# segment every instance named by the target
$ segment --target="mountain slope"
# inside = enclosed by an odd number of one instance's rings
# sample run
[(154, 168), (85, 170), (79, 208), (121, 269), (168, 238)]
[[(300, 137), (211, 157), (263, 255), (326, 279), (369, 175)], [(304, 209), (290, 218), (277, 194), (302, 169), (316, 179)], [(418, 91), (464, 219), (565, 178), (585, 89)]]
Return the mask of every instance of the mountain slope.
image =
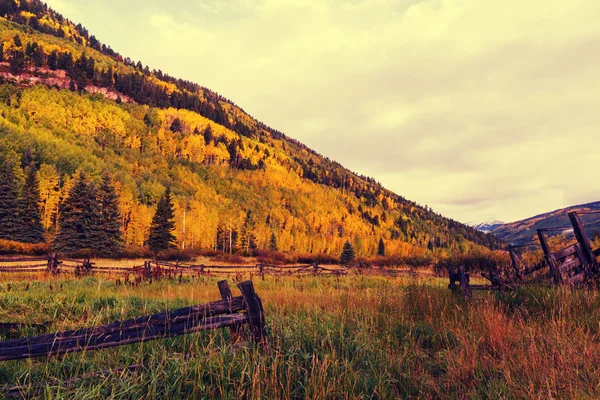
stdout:
[[(567, 230), (572, 226), (569, 220), (567, 213), (571, 211), (581, 211), (600, 210), (600, 201), (586, 204), (578, 205), (556, 210), (526, 219), (502, 225), (492, 230), (493, 233), (506, 242), (519, 245), (523, 244), (538, 243), (536, 233), (537, 229), (566, 227), (564, 232), (568, 237), (572, 236), (572, 231)], [(584, 215), (580, 217), (589, 236), (592, 237), (600, 228), (600, 218), (596, 215), (588, 216)]]
[(339, 253), (345, 240), (352, 239), (361, 255), (375, 254), (379, 237), (384, 239), (389, 252), (408, 252), (416, 248), (451, 250), (475, 245), (498, 246), (496, 238), (441, 216), (385, 189), (373, 179), (357, 175), (294, 140), (254, 119), (232, 102), (199, 85), (177, 79), (121, 56), (95, 38), (79, 25), (75, 25), (37, 0), (0, 0), (0, 39), (2, 43), (0, 77), (5, 83), (0, 89), (0, 131), (0, 157), (16, 159), (31, 151), (40, 169), (44, 223), (51, 234), (56, 231), (56, 204), (64, 199), (72, 176), (80, 168), (96, 180), (104, 169), (111, 171), (119, 189), (126, 241), (130, 244), (144, 245), (151, 216), (158, 199), (167, 187), (172, 187), (177, 209), (177, 234), (180, 246), (212, 247), (219, 243), (219, 235), (241, 236), (250, 229), (256, 237), (259, 247), (266, 247), (272, 231), (277, 235), (280, 248), (285, 251)]

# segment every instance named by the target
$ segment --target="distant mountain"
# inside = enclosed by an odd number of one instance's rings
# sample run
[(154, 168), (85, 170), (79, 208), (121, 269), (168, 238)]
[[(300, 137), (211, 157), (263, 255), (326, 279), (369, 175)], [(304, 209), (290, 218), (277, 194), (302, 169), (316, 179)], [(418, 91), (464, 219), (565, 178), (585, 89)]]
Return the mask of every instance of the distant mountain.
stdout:
[[(573, 206), (556, 210), (535, 216), (530, 218), (502, 225), (492, 230), (492, 233), (506, 242), (519, 245), (524, 244), (537, 243), (536, 233), (537, 229), (550, 228), (557, 228), (564, 227), (566, 231), (554, 233), (560, 234), (572, 235), (571, 226), (567, 213), (571, 211), (579, 211), (600, 210), (600, 201), (590, 203)], [(596, 215), (582, 215), (581, 217), (585, 230), (591, 238), (595, 233), (600, 232), (600, 216)]]
[(498, 220), (492, 219), (486, 221), (478, 223), (470, 224), (469, 225), (473, 228), (484, 233), (489, 233), (493, 231), (495, 229), (505, 224), (504, 222)]

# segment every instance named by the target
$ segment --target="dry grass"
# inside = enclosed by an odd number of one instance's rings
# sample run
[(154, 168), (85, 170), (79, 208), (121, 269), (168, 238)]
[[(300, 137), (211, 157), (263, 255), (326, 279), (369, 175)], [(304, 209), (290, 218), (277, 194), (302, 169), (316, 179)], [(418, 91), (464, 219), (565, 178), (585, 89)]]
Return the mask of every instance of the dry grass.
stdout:
[[(477, 293), (468, 305), (447, 290), (445, 279), (401, 277), (393, 279), (367, 276), (351, 276), (339, 278), (268, 278), (254, 282), (266, 308), (269, 343), (265, 348), (233, 349), (228, 342), (228, 331), (224, 330), (94, 352), (26, 361), (0, 363), (0, 382), (6, 384), (52, 381), (38, 397), (77, 398), (297, 398), (600, 398), (600, 312), (600, 298), (596, 291), (549, 288), (527, 288), (515, 293)], [(183, 283), (166, 280), (133, 288), (114, 285), (114, 281), (99, 278), (44, 280), (28, 283), (12, 277), (0, 277), (0, 321), (53, 322), (51, 329), (58, 330), (98, 324), (175, 307), (218, 299), (217, 278), (185, 278)], [(133, 373), (119, 372), (66, 384), (54, 381), (92, 371), (97, 371), (142, 363), (144, 369)]]

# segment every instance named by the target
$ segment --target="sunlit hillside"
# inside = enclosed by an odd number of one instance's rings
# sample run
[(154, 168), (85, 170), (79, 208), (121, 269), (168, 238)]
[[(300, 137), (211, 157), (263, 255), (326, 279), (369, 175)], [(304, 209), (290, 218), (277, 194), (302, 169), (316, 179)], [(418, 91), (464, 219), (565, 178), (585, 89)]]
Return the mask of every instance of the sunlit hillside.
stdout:
[[(242, 251), (244, 239), (251, 232), (259, 249), (268, 247), (271, 237), (276, 236), (279, 251), (339, 254), (345, 241), (350, 240), (360, 256), (376, 254), (379, 240), (383, 239), (388, 253), (404, 255), (420, 252), (443, 253), (480, 246), (495, 247), (499, 244), (495, 238), (448, 219), (385, 189), (373, 179), (355, 174), (298, 142), (254, 119), (232, 102), (201, 86), (174, 78), (122, 56), (100, 42), (79, 25), (75, 25), (36, 0), (18, 2), (2, 0), (0, 7), (0, 38), (2, 46), (0, 101), (0, 158), (9, 159), (19, 166), (24, 158), (33, 160), (39, 169), (43, 224), (50, 238), (57, 230), (57, 208), (66, 196), (76, 172), (82, 171), (98, 182), (103, 172), (109, 171), (115, 181), (119, 195), (125, 243), (144, 246), (156, 204), (168, 186), (173, 190), (176, 213), (176, 234), (179, 246), (189, 248), (214, 248), (221, 235), (232, 237)], [(15, 172), (23, 185), (23, 170)]]

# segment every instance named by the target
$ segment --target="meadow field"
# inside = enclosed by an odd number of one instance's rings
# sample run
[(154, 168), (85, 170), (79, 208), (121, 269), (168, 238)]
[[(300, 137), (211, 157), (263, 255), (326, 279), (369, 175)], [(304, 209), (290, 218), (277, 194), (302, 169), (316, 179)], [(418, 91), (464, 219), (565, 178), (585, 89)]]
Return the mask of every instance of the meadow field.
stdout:
[[(23, 397), (63, 399), (200, 398), (247, 399), (464, 398), (600, 398), (600, 298), (597, 291), (549, 287), (528, 287), (512, 293), (476, 293), (468, 303), (447, 289), (447, 279), (428, 276), (390, 278), (352, 275), (341, 277), (268, 277), (253, 282), (265, 308), (268, 340), (263, 346), (251, 345), (241, 348), (231, 345), (227, 328), (213, 331), (96, 351), (19, 361), (0, 362), (0, 396), (5, 397), (10, 386), (21, 385)], [(0, 322), (50, 323), (48, 332), (91, 326), (219, 299), (218, 278), (194, 277), (141, 283), (137, 286), (115, 285), (115, 278), (102, 277), (71, 278), (0, 274)], [(36, 331), (25, 327), (18, 335), (32, 335)], [(232, 281), (234, 296), (240, 294)]]

